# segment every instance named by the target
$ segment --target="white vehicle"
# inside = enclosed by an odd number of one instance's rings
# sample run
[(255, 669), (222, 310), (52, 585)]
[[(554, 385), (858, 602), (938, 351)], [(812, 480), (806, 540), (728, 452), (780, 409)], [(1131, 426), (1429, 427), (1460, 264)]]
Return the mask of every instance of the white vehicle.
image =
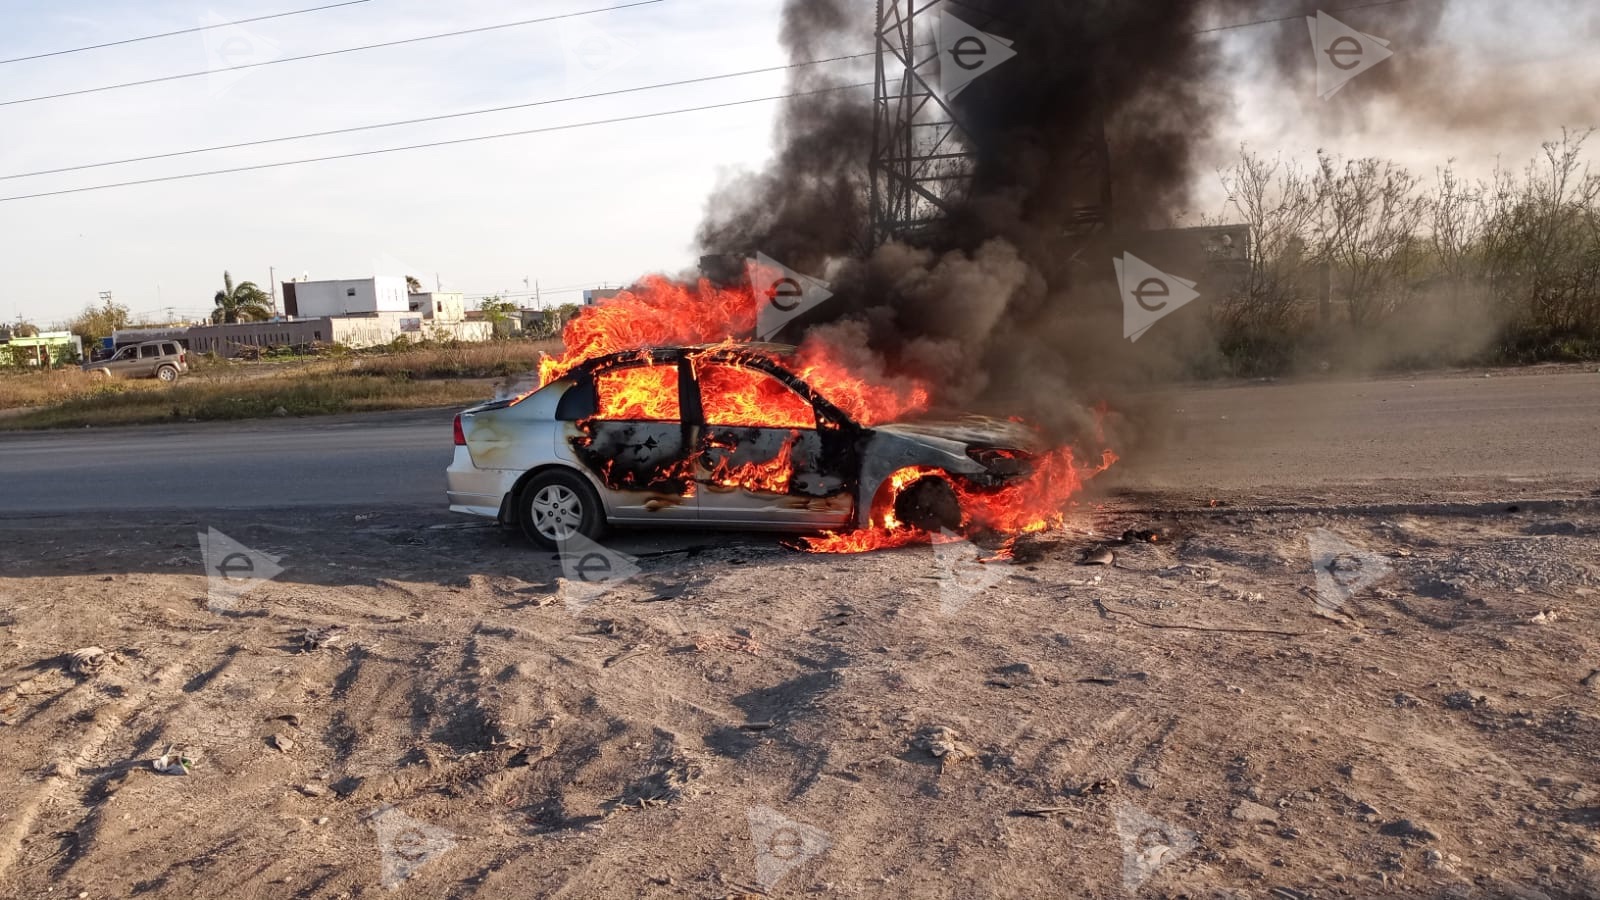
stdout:
[(867, 427), (857, 424), (781, 364), (792, 348), (722, 345), (629, 352), (591, 360), (536, 393), (473, 408), (455, 418), (455, 458), (447, 473), (450, 509), (518, 525), (534, 544), (552, 549), (576, 534), (595, 540), (611, 525), (705, 526), (801, 532), (844, 531), (869, 525), (886, 510), (874, 506), (887, 479), (902, 470), (936, 471), (897, 493), (892, 508), (899, 521), (927, 530), (960, 529), (965, 518), (954, 483), (973, 490), (997, 489), (1028, 475), (1036, 446), (1033, 432), (1013, 422), (973, 417), (951, 422), (913, 422)]

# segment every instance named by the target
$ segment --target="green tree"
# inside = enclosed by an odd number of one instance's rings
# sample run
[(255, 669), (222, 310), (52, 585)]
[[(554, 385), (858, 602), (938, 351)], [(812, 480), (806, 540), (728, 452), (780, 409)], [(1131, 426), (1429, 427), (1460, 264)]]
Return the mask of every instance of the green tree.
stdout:
[(243, 282), (235, 285), (229, 272), (224, 271), (224, 290), (218, 291), (214, 298), (215, 308), (211, 318), (214, 324), (234, 324), (242, 322), (265, 321), (273, 316), (273, 306), (270, 296), (253, 282)]
[(415, 294), (424, 292), (420, 282), (415, 276), (407, 275), (405, 277), (408, 293)]
[(66, 327), (73, 333), (81, 336), (90, 342), (97, 342), (114, 334), (117, 330), (129, 327), (130, 315), (127, 307), (108, 300), (101, 306), (87, 305), (82, 313), (68, 322)]

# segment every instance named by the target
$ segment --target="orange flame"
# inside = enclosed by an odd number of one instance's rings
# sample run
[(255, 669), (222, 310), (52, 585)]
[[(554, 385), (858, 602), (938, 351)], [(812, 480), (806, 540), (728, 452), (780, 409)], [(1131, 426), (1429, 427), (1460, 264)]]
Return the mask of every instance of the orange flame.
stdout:
[[(749, 344), (748, 336), (755, 331), (761, 299), (748, 287), (721, 288), (704, 279), (693, 285), (673, 281), (661, 276), (649, 276), (633, 289), (580, 312), (563, 330), (564, 352), (560, 357), (547, 356), (540, 362), (540, 388), (560, 379), (584, 362), (616, 353), (654, 348), (725, 344), (732, 347)], [(751, 344), (750, 352), (760, 352), (794, 372), (818, 393), (864, 427), (891, 421), (928, 409), (930, 398), (926, 385), (912, 381), (904, 391), (868, 382), (838, 361), (832, 347), (810, 340), (793, 357), (771, 354)], [(793, 398), (777, 408), (775, 419), (754, 418), (742, 424), (770, 427), (816, 427), (810, 411), (800, 414)], [(773, 381), (774, 397), (789, 392)]]
[(1071, 448), (1063, 448), (1039, 458), (1029, 476), (997, 488), (981, 486), (937, 468), (911, 467), (897, 471), (882, 485), (873, 506), (871, 527), (848, 533), (831, 533), (803, 540), (804, 548), (813, 553), (852, 554), (899, 547), (929, 539), (927, 535), (898, 520), (894, 512), (895, 500), (909, 487), (927, 477), (938, 477), (952, 486), (963, 512), (962, 532), (986, 529), (1013, 535), (1041, 532), (1064, 524), (1068, 507), (1087, 481), (1111, 467), (1118, 459), (1114, 451), (1104, 450), (1099, 465), (1079, 464)]

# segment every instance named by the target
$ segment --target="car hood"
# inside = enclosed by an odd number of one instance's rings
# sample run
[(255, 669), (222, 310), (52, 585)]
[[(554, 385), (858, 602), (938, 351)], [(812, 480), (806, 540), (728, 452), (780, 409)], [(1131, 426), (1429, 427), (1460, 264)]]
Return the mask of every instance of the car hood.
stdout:
[(1041, 447), (1039, 439), (1033, 430), (1022, 424), (1011, 420), (977, 416), (921, 420), (881, 425), (874, 430), (912, 439), (932, 439), (959, 443), (970, 446), (1038, 451)]

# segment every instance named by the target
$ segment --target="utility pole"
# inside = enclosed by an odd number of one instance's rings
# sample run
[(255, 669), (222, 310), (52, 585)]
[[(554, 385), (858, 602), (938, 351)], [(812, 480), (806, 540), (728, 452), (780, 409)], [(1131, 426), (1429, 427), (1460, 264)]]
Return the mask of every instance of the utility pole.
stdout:
[(275, 274), (275, 267), (269, 266), (269, 289), (272, 302), (273, 313), (275, 318), (278, 316), (278, 309), (276, 289), (277, 285)]

